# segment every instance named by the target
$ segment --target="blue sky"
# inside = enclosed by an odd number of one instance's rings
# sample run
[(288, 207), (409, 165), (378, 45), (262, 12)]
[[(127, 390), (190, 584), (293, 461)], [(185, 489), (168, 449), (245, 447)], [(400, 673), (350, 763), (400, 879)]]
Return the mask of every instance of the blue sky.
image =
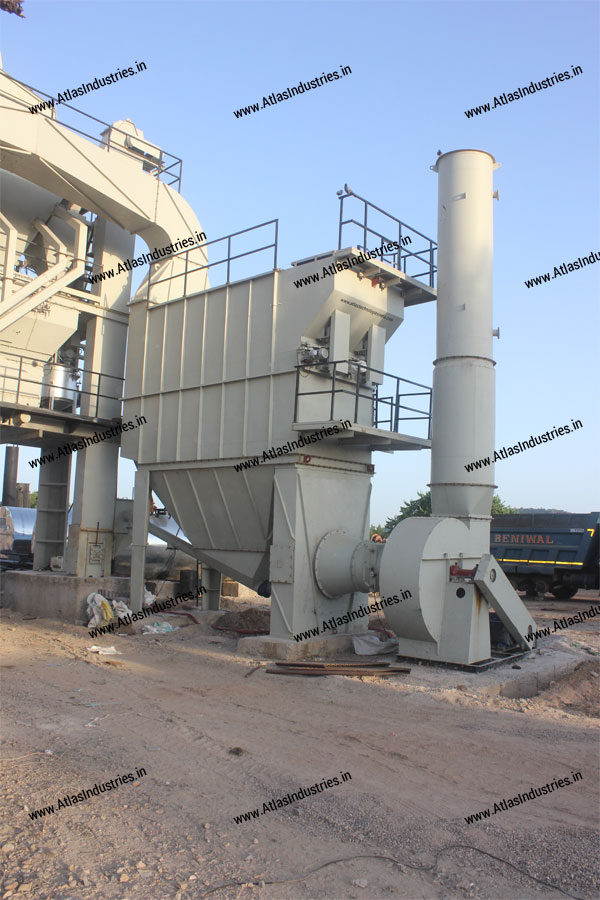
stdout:
[[(209, 240), (272, 218), (280, 218), (279, 265), (337, 247), (338, 190), (345, 185), (435, 239), (437, 177), (429, 170), (438, 150), (476, 148), (490, 151), (503, 166), (496, 174), (494, 321), (502, 333), (494, 348), (497, 362), (497, 448), (580, 418), (583, 429), (495, 465), (499, 496), (513, 505), (554, 507), (581, 512), (599, 508), (598, 449), (598, 307), (600, 263), (528, 290), (523, 281), (600, 249), (598, 221), (598, 6), (593, 3), (416, 2), (321, 3), (63, 2), (25, 0), (25, 20), (0, 12), (0, 44), (4, 67), (11, 75), (51, 94), (144, 60), (148, 71), (80, 98), (74, 105), (108, 122), (130, 117), (150, 141), (183, 158), (183, 194), (196, 212)], [(429, 482), (429, 452), (377, 454), (371, 521), (382, 522)], [(435, 343), (435, 310), (431, 304), (410, 310), (386, 350), (386, 370), (431, 385)], [(232, 112), (292, 85), (341, 68), (349, 65), (351, 75), (238, 120)], [(559, 72), (570, 71), (581, 65), (582, 75), (474, 118), (466, 118), (464, 111)], [(125, 461), (120, 479), (120, 495), (131, 495), (133, 464)], [(36, 482), (27, 461), (36, 454), (21, 450), (19, 480)]]

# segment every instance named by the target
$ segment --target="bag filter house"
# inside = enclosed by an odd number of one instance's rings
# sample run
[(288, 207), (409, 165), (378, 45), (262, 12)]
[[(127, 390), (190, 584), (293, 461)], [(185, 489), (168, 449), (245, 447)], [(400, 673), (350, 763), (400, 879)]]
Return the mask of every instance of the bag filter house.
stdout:
[[(137, 463), (132, 564), (132, 608), (141, 605), (142, 569), (151, 489), (181, 526), (207, 573), (208, 607), (216, 607), (221, 573), (271, 597), (271, 643), (292, 641), (294, 635), (368, 604), (368, 592), (378, 590), (384, 596), (411, 594), (386, 612), (405, 656), (469, 664), (490, 658), (489, 607), (491, 603), (520, 647), (533, 621), (489, 552), (489, 526), (493, 488), (493, 466), (467, 474), (464, 461), (489, 455), (494, 439), (494, 364), (492, 359), (493, 157), (484, 151), (466, 150), (443, 154), (434, 167), (439, 179), (439, 290), (378, 258), (352, 261), (361, 251), (352, 247), (220, 286), (193, 292), (157, 286), (131, 305), (123, 419), (142, 413), (145, 427), (122, 435), (122, 450)], [(367, 541), (373, 450), (413, 450), (432, 448), (432, 518), (401, 521), (384, 546)], [(402, 428), (419, 395), (428, 421), (429, 391), (410, 381), (410, 372), (391, 377), (385, 370), (385, 346), (415, 304), (437, 303), (437, 357), (435, 361), (431, 435), (419, 437)], [(297, 289), (293, 281), (334, 264), (333, 275)], [(358, 621), (339, 628), (345, 636), (365, 628)]]

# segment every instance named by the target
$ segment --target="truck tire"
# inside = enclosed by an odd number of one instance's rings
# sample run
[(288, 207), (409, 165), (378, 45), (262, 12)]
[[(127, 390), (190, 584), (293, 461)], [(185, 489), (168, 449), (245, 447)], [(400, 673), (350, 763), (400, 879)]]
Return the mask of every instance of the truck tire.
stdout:
[(551, 591), (554, 596), (557, 600), (566, 600), (570, 599), (576, 595), (579, 589), (578, 587), (574, 587), (566, 585), (560, 585), (552, 588)]
[(519, 590), (525, 593), (526, 597), (530, 599), (535, 599), (538, 595), (535, 581), (532, 579), (527, 579), (521, 582), (519, 586)]

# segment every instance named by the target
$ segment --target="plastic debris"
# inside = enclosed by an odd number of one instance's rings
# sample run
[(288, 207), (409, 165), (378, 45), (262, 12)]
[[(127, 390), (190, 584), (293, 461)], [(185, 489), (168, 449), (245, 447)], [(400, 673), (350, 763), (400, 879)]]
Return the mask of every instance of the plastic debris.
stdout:
[(144, 585), (144, 601), (143, 599), (144, 606), (150, 606), (156, 602), (156, 598)]
[(168, 623), (155, 621), (154, 623), (149, 623), (145, 624), (142, 630), (142, 634), (163, 634), (170, 633), (178, 629), (178, 627), (174, 627)]
[(88, 614), (91, 618), (88, 624), (88, 628), (104, 625), (117, 617), (123, 618), (132, 615), (132, 612), (124, 601), (120, 600), (115, 600), (109, 601), (101, 594), (94, 592), (87, 597), (87, 610)]
[(123, 618), (124, 617), (133, 615), (132, 610), (130, 610), (126, 603), (120, 600), (111, 601), (114, 613), (115, 616)]
[(91, 617), (87, 627), (92, 627), (108, 623), (114, 616), (112, 607), (107, 599), (97, 592), (93, 592), (87, 598), (87, 614)]
[(352, 640), (354, 652), (358, 655), (374, 655), (395, 652), (398, 647), (398, 638), (393, 638), (381, 640), (378, 633), (368, 632), (370, 633), (359, 635), (353, 635)]
[(122, 655), (121, 651), (116, 650), (115, 646), (107, 647), (102, 647), (95, 645), (91, 646), (93, 647), (85, 648), (90, 652), (94, 652), (100, 655)]

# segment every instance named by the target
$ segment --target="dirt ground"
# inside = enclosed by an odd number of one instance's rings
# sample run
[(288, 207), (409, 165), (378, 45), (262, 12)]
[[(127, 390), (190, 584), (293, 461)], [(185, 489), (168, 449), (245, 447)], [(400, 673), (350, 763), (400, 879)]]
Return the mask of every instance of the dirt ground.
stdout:
[[(196, 624), (188, 617), (163, 617), (179, 629), (168, 635), (115, 634), (92, 640), (83, 628), (3, 610), (0, 639), (3, 700), (3, 729), (0, 754), (4, 786), (0, 850), (3, 896), (44, 900), (193, 900), (209, 896), (219, 900), (349, 900), (480, 898), (484, 900), (598, 896), (598, 693), (600, 649), (597, 619), (561, 631), (541, 641), (537, 660), (580, 662), (576, 672), (558, 678), (537, 695), (513, 700), (499, 692), (507, 678), (527, 677), (536, 660), (522, 660), (521, 670), (474, 674), (419, 665), (397, 679), (279, 677), (267, 674), (261, 661), (236, 655), (237, 636)], [(574, 772), (583, 777), (576, 783), (472, 825), (465, 817)], [(598, 602), (596, 593), (583, 592), (572, 602), (527, 602), (539, 626)], [(29, 813), (131, 772), (135, 780), (32, 821)], [(345, 782), (273, 811), (262, 807), (271, 800), (335, 777), (350, 773)], [(117, 648), (121, 655), (103, 658), (86, 650), (94, 643)], [(255, 809), (261, 814), (237, 825), (233, 818)], [(241, 604), (256, 609), (266, 601), (244, 597)], [(241, 609), (240, 602), (227, 599), (228, 609)]]

